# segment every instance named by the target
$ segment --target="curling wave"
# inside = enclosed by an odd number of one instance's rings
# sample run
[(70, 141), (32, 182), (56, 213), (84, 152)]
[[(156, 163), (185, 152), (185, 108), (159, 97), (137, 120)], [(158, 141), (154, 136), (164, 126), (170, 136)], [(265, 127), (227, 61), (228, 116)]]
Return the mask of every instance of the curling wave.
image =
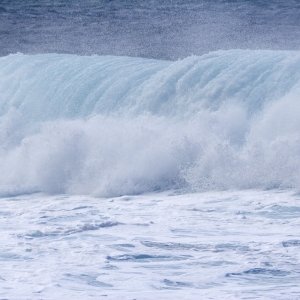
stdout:
[(34, 192), (88, 194), (107, 196), (142, 193), (156, 190), (177, 189), (195, 191), (213, 189), (280, 188), (300, 188), (300, 174), (300, 52), (274, 51), (231, 50), (214, 52), (199, 57), (193, 56), (175, 62), (125, 57), (101, 56), (81, 56), (50, 54), (36, 55), (15, 54), (0, 58), (0, 192), (3, 196)]

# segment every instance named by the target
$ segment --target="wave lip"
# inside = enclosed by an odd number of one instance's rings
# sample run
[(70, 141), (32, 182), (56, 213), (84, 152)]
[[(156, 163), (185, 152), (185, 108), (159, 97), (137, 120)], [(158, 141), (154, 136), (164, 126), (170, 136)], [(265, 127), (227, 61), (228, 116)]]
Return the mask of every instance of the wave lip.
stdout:
[(48, 119), (86, 117), (92, 114), (127, 115), (131, 116), (146, 113), (181, 117), (193, 115), (204, 107), (216, 109), (225, 102), (234, 100), (245, 104), (250, 111), (260, 109), (267, 102), (279, 99), (299, 86), (300, 76), (298, 71), (300, 66), (300, 53), (295, 51), (275, 51), (232, 50), (214, 52), (199, 57), (193, 56), (174, 62), (137, 58), (106, 56), (85, 56), (50, 54), (31, 55), (15, 54), (0, 58), (0, 89), (2, 96), (0, 103), (0, 111), (2, 115), (13, 107), (17, 109), (30, 118), (42, 120)]

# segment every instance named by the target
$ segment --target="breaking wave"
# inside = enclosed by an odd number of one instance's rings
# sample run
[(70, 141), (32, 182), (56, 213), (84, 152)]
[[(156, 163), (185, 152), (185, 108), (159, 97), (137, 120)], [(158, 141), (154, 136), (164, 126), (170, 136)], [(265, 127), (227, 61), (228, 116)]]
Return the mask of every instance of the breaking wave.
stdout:
[(53, 54), (33, 55), (15, 54), (0, 58), (0, 194), (4, 196), (35, 192), (85, 194), (109, 197), (119, 195), (143, 193), (157, 190), (180, 189), (184, 191), (197, 191), (214, 189), (283, 188), (300, 188), (300, 52), (274, 51), (231, 50), (214, 52), (199, 57), (193, 56), (174, 62), (137, 58), (106, 56), (82, 56)]

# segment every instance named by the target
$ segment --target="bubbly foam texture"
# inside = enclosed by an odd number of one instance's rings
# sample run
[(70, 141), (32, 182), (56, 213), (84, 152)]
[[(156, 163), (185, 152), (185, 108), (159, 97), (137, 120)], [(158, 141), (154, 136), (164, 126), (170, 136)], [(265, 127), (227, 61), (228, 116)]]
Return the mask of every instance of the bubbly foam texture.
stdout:
[(193, 191), (214, 189), (277, 188), (299, 188), (300, 108), (299, 104), (300, 76), (300, 52), (233, 50), (215, 52), (199, 57), (193, 56), (176, 62), (120, 57), (85, 57), (55, 54), (30, 56), (18, 54), (0, 58), (0, 183), (0, 195), (10, 195), (35, 192), (85, 194), (112, 196), (178, 188)]

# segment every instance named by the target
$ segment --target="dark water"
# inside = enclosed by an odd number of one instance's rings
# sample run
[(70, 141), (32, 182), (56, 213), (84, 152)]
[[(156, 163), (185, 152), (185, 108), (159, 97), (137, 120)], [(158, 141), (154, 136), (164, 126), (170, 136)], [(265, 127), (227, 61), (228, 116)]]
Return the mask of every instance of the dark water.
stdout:
[(181, 1), (171, 0), (134, 1), (106, 0), (67, 1), (59, 0), (13, 0), (0, 0), (0, 55), (4, 56), (10, 53), (21, 52), (30, 54), (43, 53), (66, 53), (86, 55), (96, 54), (103, 55), (122, 55), (176, 60), (192, 54), (199, 55), (210, 51), (222, 49), (269, 49), (300, 50), (300, 1), (249, 1), (226, 1), (218, 0), (214, 1), (196, 0)]

